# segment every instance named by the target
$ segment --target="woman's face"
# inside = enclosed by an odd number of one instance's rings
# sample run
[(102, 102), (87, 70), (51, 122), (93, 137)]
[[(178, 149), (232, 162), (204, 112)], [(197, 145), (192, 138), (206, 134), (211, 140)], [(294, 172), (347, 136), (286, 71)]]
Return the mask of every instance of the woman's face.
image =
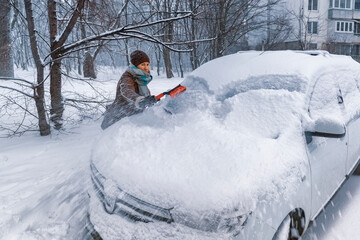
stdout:
[(149, 73), (150, 67), (150, 63), (148, 62), (144, 62), (140, 64), (136, 67), (147, 73)]

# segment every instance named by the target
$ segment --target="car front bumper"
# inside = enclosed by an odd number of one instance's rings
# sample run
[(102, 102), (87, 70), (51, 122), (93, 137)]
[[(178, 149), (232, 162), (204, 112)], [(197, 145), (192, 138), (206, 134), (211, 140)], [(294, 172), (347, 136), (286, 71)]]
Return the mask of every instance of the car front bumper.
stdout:
[(249, 239), (253, 240), (260, 239), (262, 240), (271, 239), (276, 231), (266, 224), (263, 223), (255, 217), (250, 218), (247, 224), (240, 234), (235, 237), (230, 234), (211, 232), (207, 232), (191, 228), (175, 222), (169, 223), (159, 221), (146, 223), (141, 221), (134, 221), (120, 215), (107, 213), (102, 203), (92, 187), (89, 191), (90, 202), (89, 200), (89, 218), (94, 228), (101, 236), (104, 240), (127, 239), (147, 239), (188, 240), (242, 239)]

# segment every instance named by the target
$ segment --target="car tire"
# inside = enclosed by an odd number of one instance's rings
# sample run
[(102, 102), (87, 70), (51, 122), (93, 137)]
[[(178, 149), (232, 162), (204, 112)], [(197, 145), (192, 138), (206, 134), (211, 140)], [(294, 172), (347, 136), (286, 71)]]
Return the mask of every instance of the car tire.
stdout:
[[(96, 231), (93, 225), (90, 220), (90, 214), (88, 213), (86, 217), (86, 226), (87, 234), (89, 238), (89, 240), (103, 240), (99, 233)], [(87, 237), (86, 239), (88, 239)]]
[(353, 174), (356, 175), (360, 175), (360, 163), (357, 168), (355, 170)]
[(301, 236), (304, 231), (304, 216), (303, 212), (299, 209), (297, 209), (288, 214), (287, 216), (282, 222), (276, 232), (272, 240), (296, 240), (300, 239)]
[(91, 233), (91, 236), (93, 240), (103, 240), (99, 234), (100, 233), (98, 233), (95, 231)]

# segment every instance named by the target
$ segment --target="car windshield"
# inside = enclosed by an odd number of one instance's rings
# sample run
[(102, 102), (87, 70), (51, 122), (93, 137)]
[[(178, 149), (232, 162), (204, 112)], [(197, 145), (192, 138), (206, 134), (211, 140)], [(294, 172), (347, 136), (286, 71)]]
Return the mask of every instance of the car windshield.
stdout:
[(201, 111), (204, 116), (208, 115), (209, 118), (214, 117), (221, 119), (223, 123), (230, 121), (230, 125), (237, 128), (240, 132), (249, 131), (253, 134), (256, 132), (260, 135), (265, 137), (276, 138), (290, 123), (289, 119), (293, 119), (295, 123), (299, 118), (299, 112), (304, 111), (304, 98), (307, 84), (301, 78), (296, 76), (267, 75), (265, 76), (258, 76), (231, 83), (216, 92), (209, 89), (207, 82), (201, 78), (192, 77), (187, 79), (184, 83), (189, 89), (178, 99), (174, 99), (167, 102), (165, 108), (174, 114), (182, 113), (186, 115)]
[(243, 80), (235, 81), (225, 86), (221, 89), (217, 95), (217, 99), (222, 101), (226, 99), (234, 96), (240, 93), (246, 92), (252, 90), (268, 89), (277, 90), (282, 90), (280, 89), (286, 90), (290, 92), (298, 92), (305, 93), (307, 86), (307, 82), (302, 78), (298, 76), (294, 75), (276, 75), (265, 75), (255, 76), (249, 77)]

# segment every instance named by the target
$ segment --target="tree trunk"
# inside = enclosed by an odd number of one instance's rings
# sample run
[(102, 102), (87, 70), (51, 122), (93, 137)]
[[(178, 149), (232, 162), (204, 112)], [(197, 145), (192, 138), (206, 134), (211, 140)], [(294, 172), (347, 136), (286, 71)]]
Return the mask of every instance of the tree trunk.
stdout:
[(163, 48), (163, 55), (167, 78), (171, 78), (173, 77), (172, 68), (171, 58), (170, 54), (170, 50), (168, 48), (164, 47)]
[(181, 53), (178, 53), (178, 57), (180, 70), (180, 77), (183, 78), (184, 77), (184, 73), (183, 68), (181, 57)]
[(0, 76), (7, 77), (14, 77), (14, 71), (12, 54), (11, 49), (10, 25), (10, 2), (7, 0), (0, 0), (0, 55)]
[(50, 83), (51, 105), (50, 114), (51, 112), (51, 120), (54, 124), (54, 129), (60, 129), (62, 126), (62, 120), (64, 109), (64, 104), (62, 96), (62, 90), (61, 67), (61, 60), (60, 58), (63, 53), (59, 48), (63, 46), (74, 27), (79, 16), (84, 6), (85, 0), (78, 0), (76, 8), (73, 13), (68, 23), (60, 36), (57, 36), (58, 30), (57, 16), (56, 7), (56, 0), (48, 0), (48, 7), (49, 29), (51, 57), (53, 62), (50, 67)]
[(50, 126), (48, 121), (45, 107), (44, 92), (44, 83), (43, 85), (44, 77), (44, 67), (40, 59), (35, 31), (34, 21), (32, 11), (32, 5), (31, 0), (24, 0), (27, 21), (28, 25), (28, 29), (30, 40), (30, 44), (33, 57), (36, 65), (37, 73), (37, 81), (38, 85), (36, 89), (34, 89), (34, 98), (38, 114), (38, 123), (40, 131), (40, 136), (45, 136), (50, 134)]
[(126, 62), (128, 67), (130, 64), (130, 57), (129, 59), (130, 54), (128, 40), (129, 39), (125, 39), (125, 49), (126, 55), (125, 53), (126, 57)]
[(59, 53), (54, 52), (59, 46), (57, 38), (56, 40), (58, 30), (57, 27), (57, 23), (56, 2), (53, 0), (48, 0), (48, 16), (49, 20), (50, 42), (50, 48), (52, 52), (51, 56), (53, 61), (50, 67), (50, 84), (51, 106), (50, 112), (51, 116), (50, 119), (54, 124), (54, 128), (58, 130), (62, 127), (62, 117), (64, 109), (62, 95), (61, 91), (62, 89), (61, 84), (62, 86), (61, 75), (61, 60), (55, 60), (59, 58)]
[(161, 51), (159, 46), (156, 47), (157, 51), (155, 51), (156, 64), (157, 68), (157, 75), (160, 76), (160, 69), (161, 55)]
[(225, 38), (226, 22), (224, 14), (224, 8), (225, 2), (224, 0), (220, 0), (219, 3), (219, 7), (218, 14), (219, 14), (217, 18), (219, 20), (218, 23), (218, 31), (216, 45), (216, 58), (220, 57), (224, 55), (224, 46), (225, 42), (224, 40)]
[[(171, 78), (173, 77), (172, 68), (171, 57), (169, 48), (163, 47), (163, 55), (166, 73), (167, 78)], [(172, 22), (168, 22), (170, 23), (165, 23), (164, 36), (164, 42), (171, 42), (173, 39), (173, 26)], [(168, 2), (168, 1), (165, 0), (164, 3), (164, 16), (165, 18), (170, 17), (170, 7), (167, 6)]]
[(62, 118), (64, 110), (64, 104), (62, 96), (62, 89), (61, 68), (61, 61), (57, 60), (52, 64), (50, 72), (50, 87), (51, 103), (51, 107), (50, 112), (51, 116), (50, 118), (51, 120), (54, 124), (54, 128), (58, 130), (61, 129), (63, 123), (62, 122)]
[[(83, 71), (84, 77), (88, 77), (96, 79), (95, 67), (94, 63), (97, 53), (91, 54), (90, 48), (84, 52), (83, 69)], [(95, 0), (93, 1), (88, 1), (86, 2), (87, 10), (87, 14), (84, 14), (83, 17), (84, 21), (91, 22), (95, 22), (96, 15), (95, 13), (97, 9), (97, 1)], [(86, 24), (85, 23), (81, 23), (81, 35), (82, 39), (85, 39), (87, 35), (86, 28), (85, 29)], [(96, 52), (100, 50), (101, 46), (99, 46), (96, 51)]]
[(94, 63), (94, 59), (90, 52), (88, 51), (86, 51), (85, 54), (85, 56), (83, 64), (83, 69), (84, 77), (96, 78)]
[[(195, 42), (191, 43), (191, 45), (193, 50), (190, 54), (190, 60), (192, 68), (192, 70), (195, 70), (199, 66), (198, 62), (197, 50), (197, 46)], [(196, 38), (196, 31), (195, 20), (195, 16), (192, 16), (191, 19), (191, 39), (193, 42)], [(190, 0), (190, 10), (194, 12), (194, 14), (196, 14), (195, 9), (196, 11), (197, 1), (195, 0)]]
[(50, 134), (51, 133), (50, 128), (50, 124), (49, 124), (47, 116), (45, 107), (44, 92), (44, 86), (43, 82), (44, 76), (44, 68), (41, 64), (41, 66), (37, 66), (37, 81), (39, 85), (36, 89), (36, 93), (34, 97), (38, 114), (38, 123), (40, 131), (40, 135), (42, 136), (46, 136)]

